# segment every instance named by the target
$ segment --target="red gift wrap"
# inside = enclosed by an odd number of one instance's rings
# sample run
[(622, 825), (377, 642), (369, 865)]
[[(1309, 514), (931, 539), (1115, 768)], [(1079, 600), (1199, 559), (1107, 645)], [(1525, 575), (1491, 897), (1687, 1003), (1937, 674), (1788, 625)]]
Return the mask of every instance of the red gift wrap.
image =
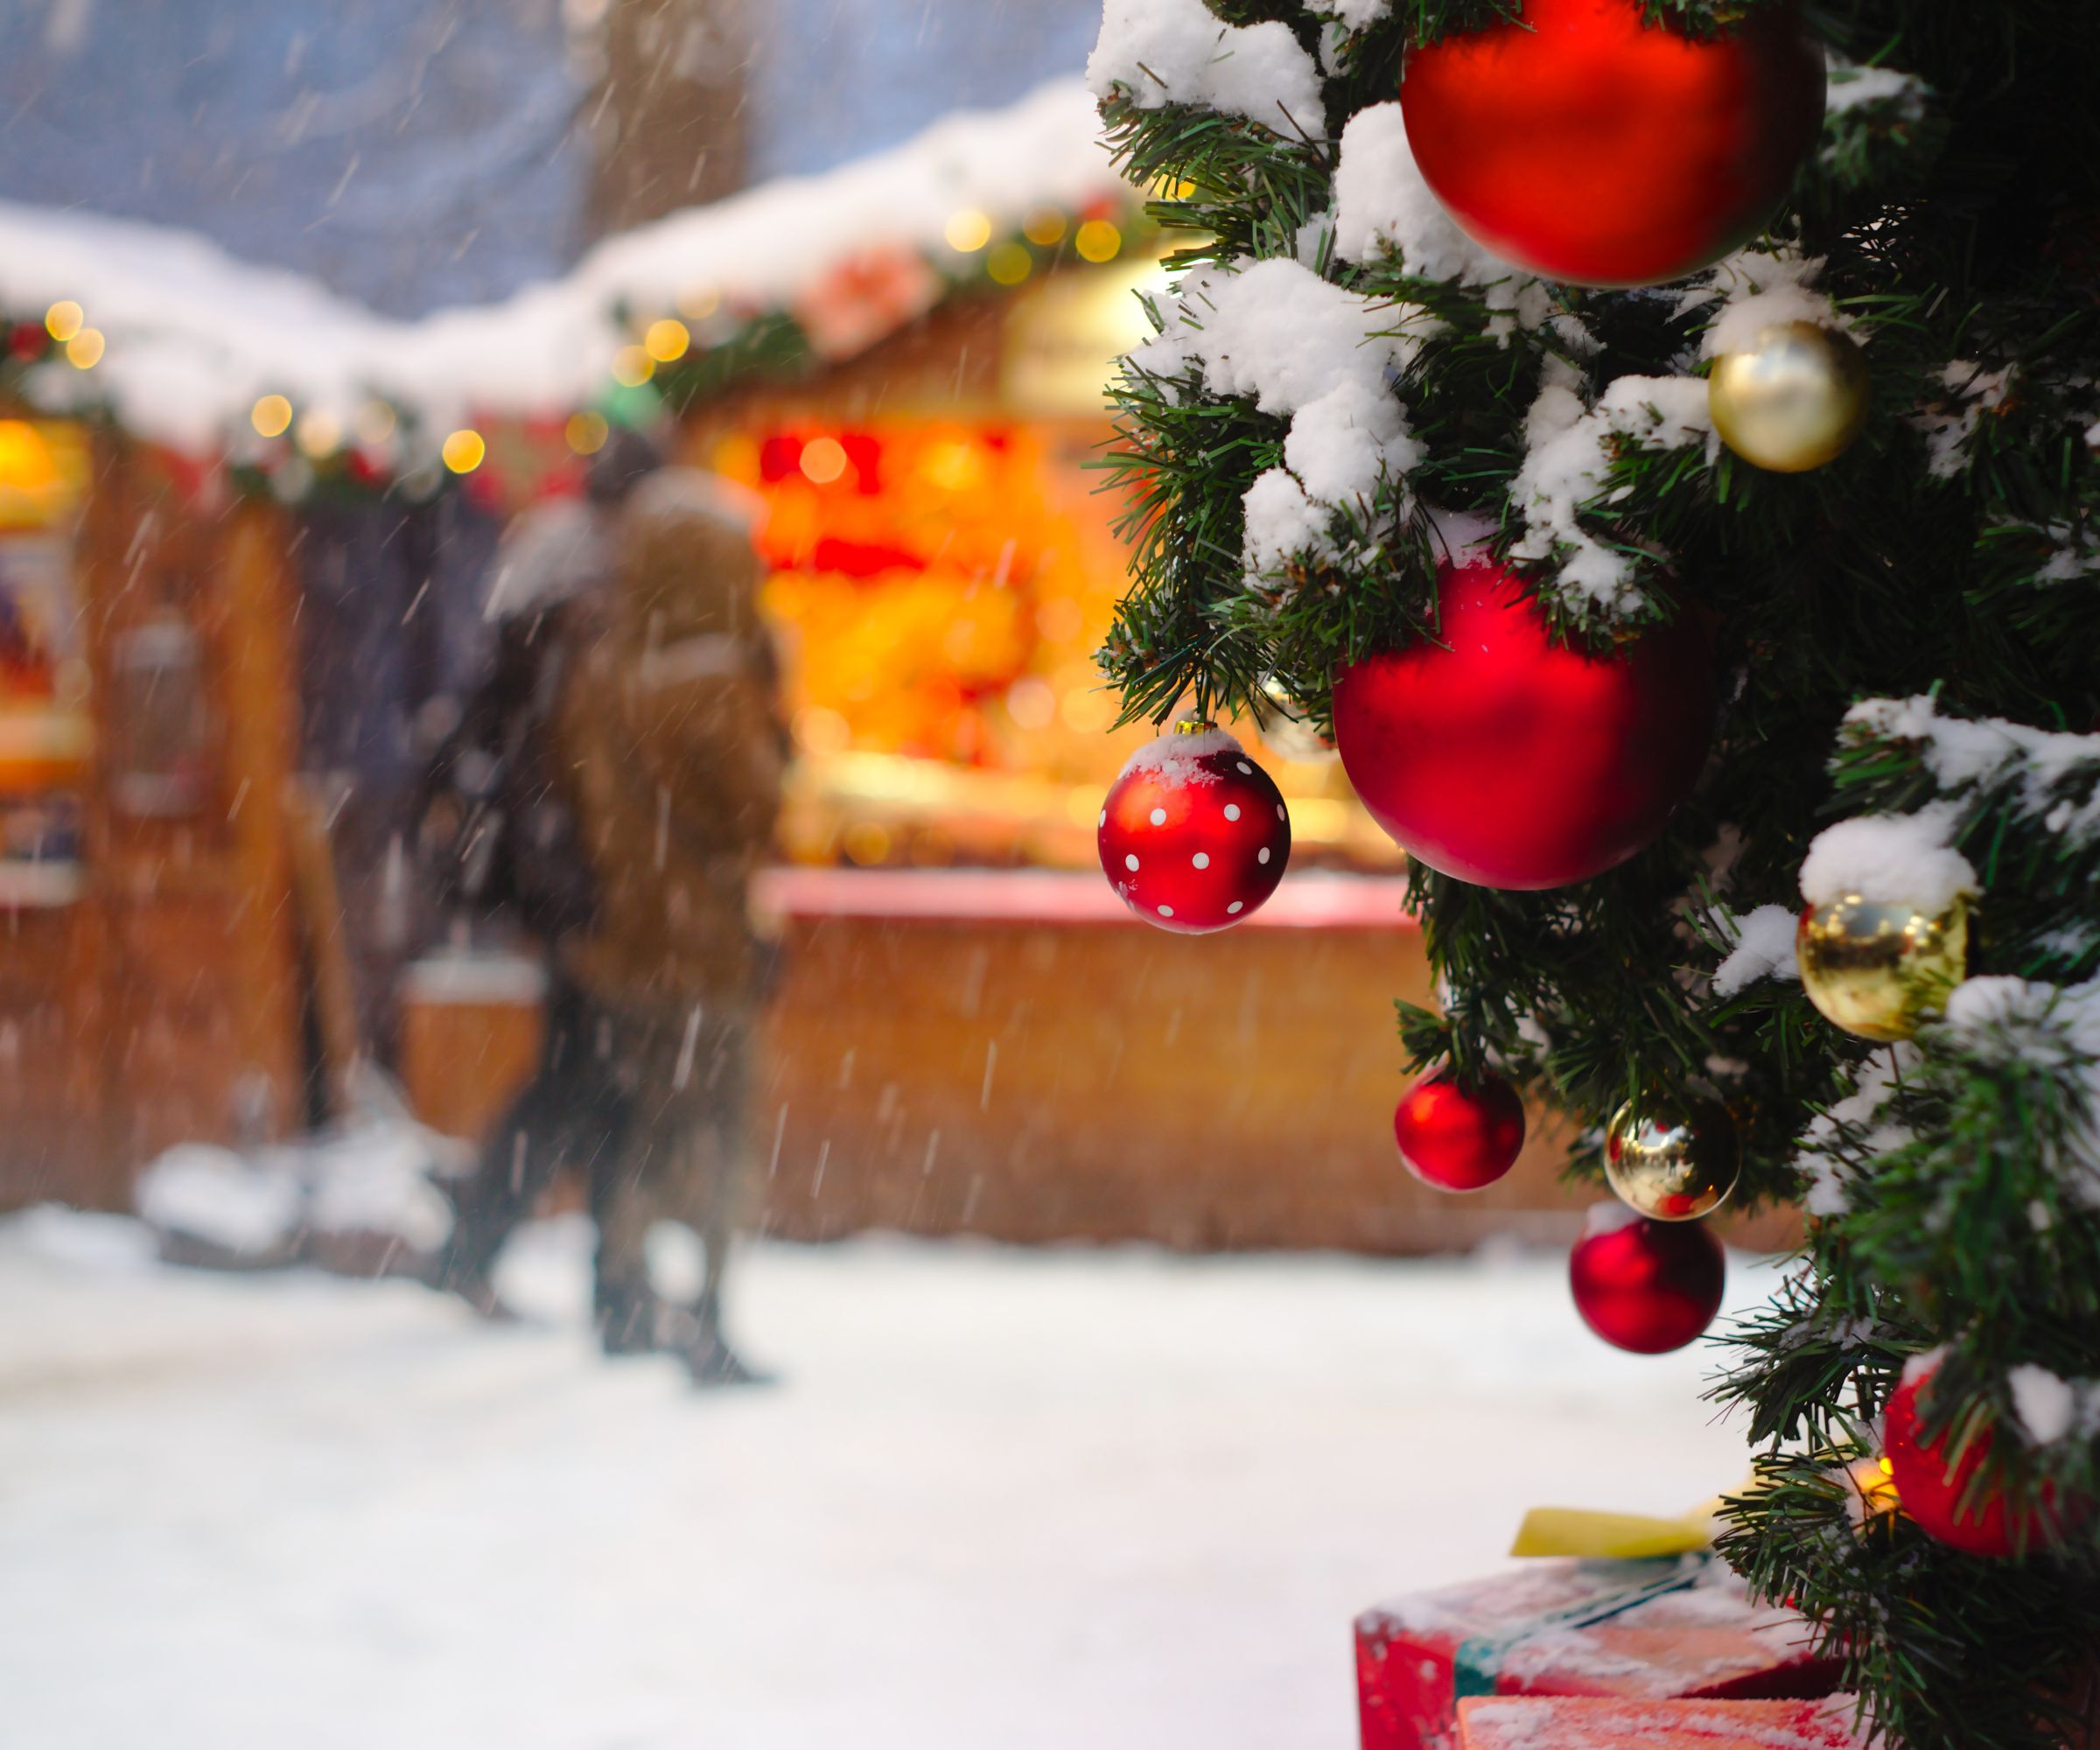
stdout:
[(1792, 1611), (1757, 1606), (1726, 1567), (1704, 1553), (1662, 1558), (1536, 1562), (1487, 1580), (1395, 1600), (1365, 1612), (1355, 1626), (1363, 1750), (1454, 1750), (1460, 1704), (1468, 1698), (1524, 1696), (1607, 1698), (1645, 1702), (1678, 1698), (1795, 1699), (1829, 1697), (1838, 1677), (1838, 1662), (1816, 1656), (1806, 1620)]
[(1857, 1698), (1838, 1695), (1823, 1700), (1761, 1701), (1661, 1700), (1639, 1701), (1591, 1698), (1469, 1698), (1460, 1704), (1458, 1750), (1625, 1750), (1631, 1745), (1644, 1750), (1858, 1750)]

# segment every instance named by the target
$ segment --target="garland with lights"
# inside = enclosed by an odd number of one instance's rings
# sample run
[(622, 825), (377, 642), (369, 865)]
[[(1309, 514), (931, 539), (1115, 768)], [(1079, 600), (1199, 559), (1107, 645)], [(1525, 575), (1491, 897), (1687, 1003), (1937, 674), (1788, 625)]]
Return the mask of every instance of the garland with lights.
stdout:
[(1265, 898), (1286, 843), (1215, 718), (1285, 711), (1333, 740), (1370, 812), (1411, 857), (1410, 888), (1447, 1003), (1399, 1017), (1413, 1086), (1395, 1124), (1405, 1167), (1452, 1191), (1493, 1182), (1517, 1156), (1520, 1087), (1584, 1127), (1571, 1172), (1612, 1187), (1570, 1262), (1577, 1306), (1602, 1338), (1647, 1353), (1693, 1340), (1722, 1304), (1722, 1250), (1700, 1220), (1726, 1202), (1803, 1201), (1809, 1241), (1776, 1305), (1740, 1328), (1718, 1396), (1746, 1406), (1760, 1452), (1755, 1488), (1729, 1502), (1722, 1550), (1762, 1594), (1806, 1612), (1887, 1742), (1917, 1750), (2041, 1750), (2090, 1725), (2100, 1606), (2100, 326), (2099, 16), (2071, 0), (1109, 0), (1091, 74), (1118, 153), (1173, 237), (1178, 284), (1116, 384), (1134, 582), (1101, 658), (1132, 720), (1192, 719), (1136, 760), (1102, 810), (1103, 871), (1142, 917), (1168, 928), (1231, 928)]

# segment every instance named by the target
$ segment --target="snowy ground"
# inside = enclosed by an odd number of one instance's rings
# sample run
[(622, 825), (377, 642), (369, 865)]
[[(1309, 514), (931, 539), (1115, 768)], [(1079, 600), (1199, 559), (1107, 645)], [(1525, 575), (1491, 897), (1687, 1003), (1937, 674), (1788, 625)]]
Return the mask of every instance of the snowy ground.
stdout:
[[(582, 1336), (582, 1234), (549, 1223), (514, 1247), (506, 1283), (534, 1320), (494, 1330), (411, 1284), (214, 1278), (157, 1265), (135, 1223), (43, 1210), (0, 1223), (0, 1742), (50, 1750), (1023, 1750), (1344, 1749), (1354, 1741), (1348, 1620), (1379, 1596), (1491, 1570), (1527, 1502), (1679, 1510), (1741, 1479), (1743, 1446), (1696, 1400), (1697, 1358), (1634, 1361), (1595, 1344), (1566, 1306), (1558, 1258), (1381, 1264), (1328, 1258), (1180, 1260), (1140, 1251), (1032, 1253), (897, 1242), (755, 1251), (743, 1282), (741, 1332), (785, 1383), (742, 1395), (696, 1396), (666, 1362), (600, 1362)], [(1738, 1260), (1739, 1298), (1766, 1285)]]

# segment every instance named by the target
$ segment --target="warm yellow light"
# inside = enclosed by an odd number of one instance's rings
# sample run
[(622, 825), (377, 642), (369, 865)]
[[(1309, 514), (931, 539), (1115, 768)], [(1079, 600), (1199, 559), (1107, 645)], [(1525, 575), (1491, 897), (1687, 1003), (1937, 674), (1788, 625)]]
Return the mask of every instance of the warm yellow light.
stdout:
[(1057, 715), (1058, 701), (1051, 688), (1041, 679), (1031, 676), (1018, 681), (1007, 690), (1006, 700), (1008, 712), (1015, 724), (1024, 731), (1039, 732), (1048, 728)]
[(353, 428), (359, 441), (366, 445), (376, 447), (389, 442), (397, 429), (397, 416), (393, 408), (382, 400), (372, 399), (361, 404), (354, 416)]
[(721, 306), (721, 295), (718, 289), (711, 285), (702, 284), (687, 287), (679, 293), (676, 301), (680, 312), (690, 321), (703, 321), (714, 315)]
[(1068, 230), (1068, 220), (1064, 213), (1046, 208), (1030, 214), (1024, 225), (1024, 234), (1029, 242), (1041, 247), (1053, 247), (1063, 239)]
[(800, 746), (811, 754), (821, 755), (842, 752), (850, 746), (852, 738), (850, 727), (842, 714), (827, 707), (810, 705), (796, 713), (794, 722), (794, 736)]
[(45, 320), (46, 330), (53, 340), (61, 344), (68, 343), (80, 332), (86, 321), (83, 308), (78, 302), (68, 299), (54, 303), (48, 309)]
[(472, 472), (481, 465), (486, 455), (486, 444), (481, 435), (472, 428), (463, 428), (450, 434), (444, 441), (441, 452), (445, 466), (453, 472), (463, 475)]
[(612, 373), (616, 382), (626, 388), (638, 388), (650, 381), (655, 372), (655, 361), (643, 346), (631, 345), (620, 349), (612, 361)]
[(294, 414), (290, 399), (281, 395), (272, 394), (258, 398), (251, 410), (251, 424), (257, 433), (265, 438), (273, 438), (282, 436), (290, 427)]
[(944, 234), (950, 247), (960, 253), (973, 253), (984, 248), (991, 236), (991, 221), (986, 214), (976, 209), (962, 209), (952, 214), (947, 222)]
[(566, 441), (572, 452), (584, 456), (595, 454), (603, 447), (609, 437), (609, 425), (604, 416), (594, 411), (585, 410), (572, 415), (566, 423), (564, 432)]
[(835, 438), (820, 437), (807, 443), (801, 452), (800, 467), (806, 478), (816, 485), (827, 485), (840, 480), (849, 465), (849, 458), (843, 445)]
[(993, 248), (986, 257), (986, 271), (995, 283), (1004, 286), (1018, 285), (1028, 277), (1033, 268), (1033, 258), (1026, 247), (1009, 241)]
[(82, 327), (66, 344), (66, 353), (69, 362), (80, 370), (91, 369), (101, 360), (106, 349), (105, 339), (100, 331), (91, 327)]
[(316, 408), (301, 416), (295, 425), (294, 437), (298, 448), (309, 457), (318, 459), (332, 456), (341, 447), (343, 430), (340, 420), (330, 413)]
[(647, 332), (643, 346), (650, 358), (661, 364), (669, 364), (682, 357), (690, 349), (691, 343), (690, 333), (685, 324), (675, 318), (666, 318), (653, 324)]
[(959, 493), (970, 489), (983, 479), (985, 465), (977, 446), (966, 438), (959, 438), (937, 444), (928, 450), (920, 471), (928, 482), (944, 492)]
[(50, 447), (34, 424), (21, 420), (0, 420), (0, 493), (42, 494), (52, 490), (59, 481), (58, 469)]
[(1116, 227), (1106, 220), (1094, 219), (1081, 225), (1076, 234), (1075, 246), (1082, 257), (1089, 262), (1102, 263), (1113, 259), (1120, 252), (1123, 239)]

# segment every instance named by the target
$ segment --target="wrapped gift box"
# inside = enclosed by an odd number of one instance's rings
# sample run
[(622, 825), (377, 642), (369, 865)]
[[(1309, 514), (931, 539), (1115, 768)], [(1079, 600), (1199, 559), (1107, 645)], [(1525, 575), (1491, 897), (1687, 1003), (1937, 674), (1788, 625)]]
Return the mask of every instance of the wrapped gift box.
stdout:
[(1460, 1704), (1459, 1750), (1620, 1750), (1635, 1744), (1642, 1750), (1858, 1750), (1856, 1698), (1839, 1695), (1823, 1700), (1761, 1701), (1661, 1700), (1639, 1701), (1591, 1698), (1470, 1698)]
[(1705, 1553), (1662, 1558), (1538, 1562), (1484, 1581), (1392, 1601), (1365, 1613), (1355, 1623), (1363, 1750), (1453, 1750), (1459, 1704), (1467, 1698), (1505, 1696), (1597, 1697), (1646, 1701), (1675, 1698), (1796, 1699), (1829, 1696), (1838, 1676), (1837, 1662), (1815, 1656), (1807, 1623), (1793, 1612), (1756, 1606), (1734, 1575)]

